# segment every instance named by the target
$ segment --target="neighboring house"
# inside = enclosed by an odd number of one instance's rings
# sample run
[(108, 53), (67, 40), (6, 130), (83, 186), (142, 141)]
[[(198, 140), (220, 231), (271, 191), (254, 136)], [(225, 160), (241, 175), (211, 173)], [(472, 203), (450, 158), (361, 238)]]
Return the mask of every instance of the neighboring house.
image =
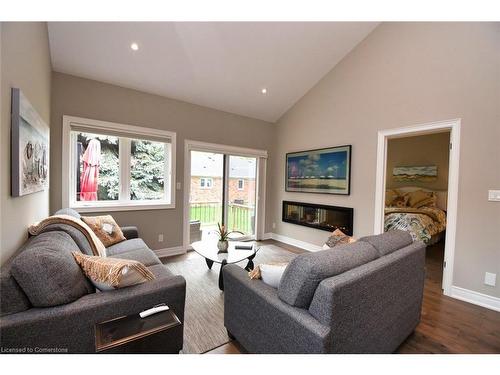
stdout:
[[(205, 153), (192, 153), (192, 160), (190, 202), (195, 203), (222, 202), (222, 193), (223, 189), (222, 176), (222, 159), (213, 154)], [(246, 158), (232, 157), (231, 161), (228, 184), (229, 188), (229, 203), (253, 206), (255, 205), (255, 193), (256, 189), (255, 180), (255, 169), (256, 165), (254, 159)]]

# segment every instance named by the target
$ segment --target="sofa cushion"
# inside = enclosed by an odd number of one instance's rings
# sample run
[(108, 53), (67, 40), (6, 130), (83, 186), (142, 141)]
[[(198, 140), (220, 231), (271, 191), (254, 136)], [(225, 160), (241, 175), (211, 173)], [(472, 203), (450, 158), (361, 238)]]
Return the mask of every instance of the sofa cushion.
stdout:
[(384, 256), (409, 245), (413, 243), (413, 240), (409, 232), (398, 230), (391, 230), (379, 235), (367, 236), (360, 239), (359, 240), (370, 244), (378, 251), (380, 256)]
[(93, 255), (92, 247), (87, 239), (83, 233), (78, 229), (72, 226), (67, 224), (58, 223), (56, 224), (51, 224), (44, 228), (42, 233), (55, 232), (64, 232), (70, 236), (76, 244), (82, 253), (89, 255)]
[(157, 264), (155, 265), (149, 266), (148, 268), (153, 274), (156, 278), (157, 279), (161, 279), (168, 278), (174, 276), (173, 273), (170, 272), (165, 265), (161, 264)]
[(46, 232), (32, 238), (26, 249), (16, 256), (12, 263), (12, 274), (34, 307), (46, 307), (64, 304), (74, 301), (84, 295), (93, 292), (93, 288), (72, 256), (71, 251), (79, 251), (78, 247), (69, 235), (63, 232)]
[(130, 260), (134, 260), (140, 262), (146, 266), (149, 266), (157, 264), (161, 264), (161, 262), (154, 252), (148, 249), (138, 249), (129, 252), (116, 254), (109, 257), (116, 258)]
[(107, 256), (111, 256), (136, 250), (141, 249), (149, 249), (145, 242), (140, 238), (135, 238), (133, 239), (124, 241), (117, 244), (111, 246), (106, 249)]
[[(11, 314), (27, 310), (31, 307), (31, 305), (28, 298), (14, 278), (11, 272), (12, 262), (15, 257), (26, 245), (26, 243), (20, 250), (1, 267), (0, 272), (0, 316)], [(27, 243), (29, 243), (29, 239)]]
[(325, 279), (342, 273), (378, 258), (378, 253), (376, 249), (367, 242), (357, 242), (350, 244), (340, 245), (332, 249), (299, 255), (290, 262), (283, 275), (278, 290), (278, 294), (279, 298), (290, 305), (303, 308), (307, 308), (312, 300), (315, 291), (320, 282)]
[(72, 216), (78, 219), (80, 219), (81, 216), (78, 212), (73, 209), (69, 208), (63, 208), (65, 209), (61, 209), (56, 212), (55, 211), (55, 215), (67, 215)]

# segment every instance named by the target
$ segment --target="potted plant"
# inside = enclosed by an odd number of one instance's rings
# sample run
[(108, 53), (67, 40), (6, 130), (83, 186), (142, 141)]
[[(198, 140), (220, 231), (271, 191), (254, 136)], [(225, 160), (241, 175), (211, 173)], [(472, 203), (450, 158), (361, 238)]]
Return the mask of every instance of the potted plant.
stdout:
[(238, 231), (227, 231), (227, 228), (219, 223), (217, 223), (217, 225), (218, 229), (214, 232), (218, 235), (219, 239), (218, 238), (217, 248), (219, 249), (219, 253), (223, 253), (227, 252), (228, 248), (228, 243), (229, 235), (233, 233), (238, 233), (242, 235), (244, 235), (242, 232)]

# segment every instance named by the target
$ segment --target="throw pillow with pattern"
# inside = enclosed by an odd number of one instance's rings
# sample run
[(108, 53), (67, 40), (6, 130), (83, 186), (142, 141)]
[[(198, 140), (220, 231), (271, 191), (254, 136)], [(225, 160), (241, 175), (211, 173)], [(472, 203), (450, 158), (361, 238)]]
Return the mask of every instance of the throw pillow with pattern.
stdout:
[(108, 247), (115, 244), (126, 240), (121, 229), (111, 215), (105, 215), (101, 216), (86, 217), (82, 216), (81, 218), (92, 230), (101, 241), (105, 247)]
[(353, 237), (349, 236), (344, 233), (339, 229), (336, 229), (330, 236), (327, 240), (325, 244), (324, 248), (332, 248), (338, 245), (352, 243), (356, 241)]
[(95, 256), (89, 256), (75, 251), (71, 253), (86, 276), (94, 285), (98, 289), (102, 291), (125, 287), (143, 283), (155, 279), (155, 277), (149, 269), (143, 264), (137, 261), (114, 258), (106, 258)]

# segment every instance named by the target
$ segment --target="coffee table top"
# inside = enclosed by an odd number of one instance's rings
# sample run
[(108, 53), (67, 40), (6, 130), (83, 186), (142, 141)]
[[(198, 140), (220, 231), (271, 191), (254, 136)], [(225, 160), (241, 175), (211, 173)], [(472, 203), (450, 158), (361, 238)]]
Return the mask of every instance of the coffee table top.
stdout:
[[(210, 260), (217, 263), (221, 263), (224, 259), (228, 264), (240, 262), (254, 255), (261, 248), (253, 241), (248, 242), (230, 241), (227, 253), (218, 253), (219, 251), (217, 247), (217, 241), (208, 240), (193, 242), (192, 247), (197, 253)], [(239, 249), (234, 248), (238, 245), (251, 245), (253, 246), (251, 250)]]

